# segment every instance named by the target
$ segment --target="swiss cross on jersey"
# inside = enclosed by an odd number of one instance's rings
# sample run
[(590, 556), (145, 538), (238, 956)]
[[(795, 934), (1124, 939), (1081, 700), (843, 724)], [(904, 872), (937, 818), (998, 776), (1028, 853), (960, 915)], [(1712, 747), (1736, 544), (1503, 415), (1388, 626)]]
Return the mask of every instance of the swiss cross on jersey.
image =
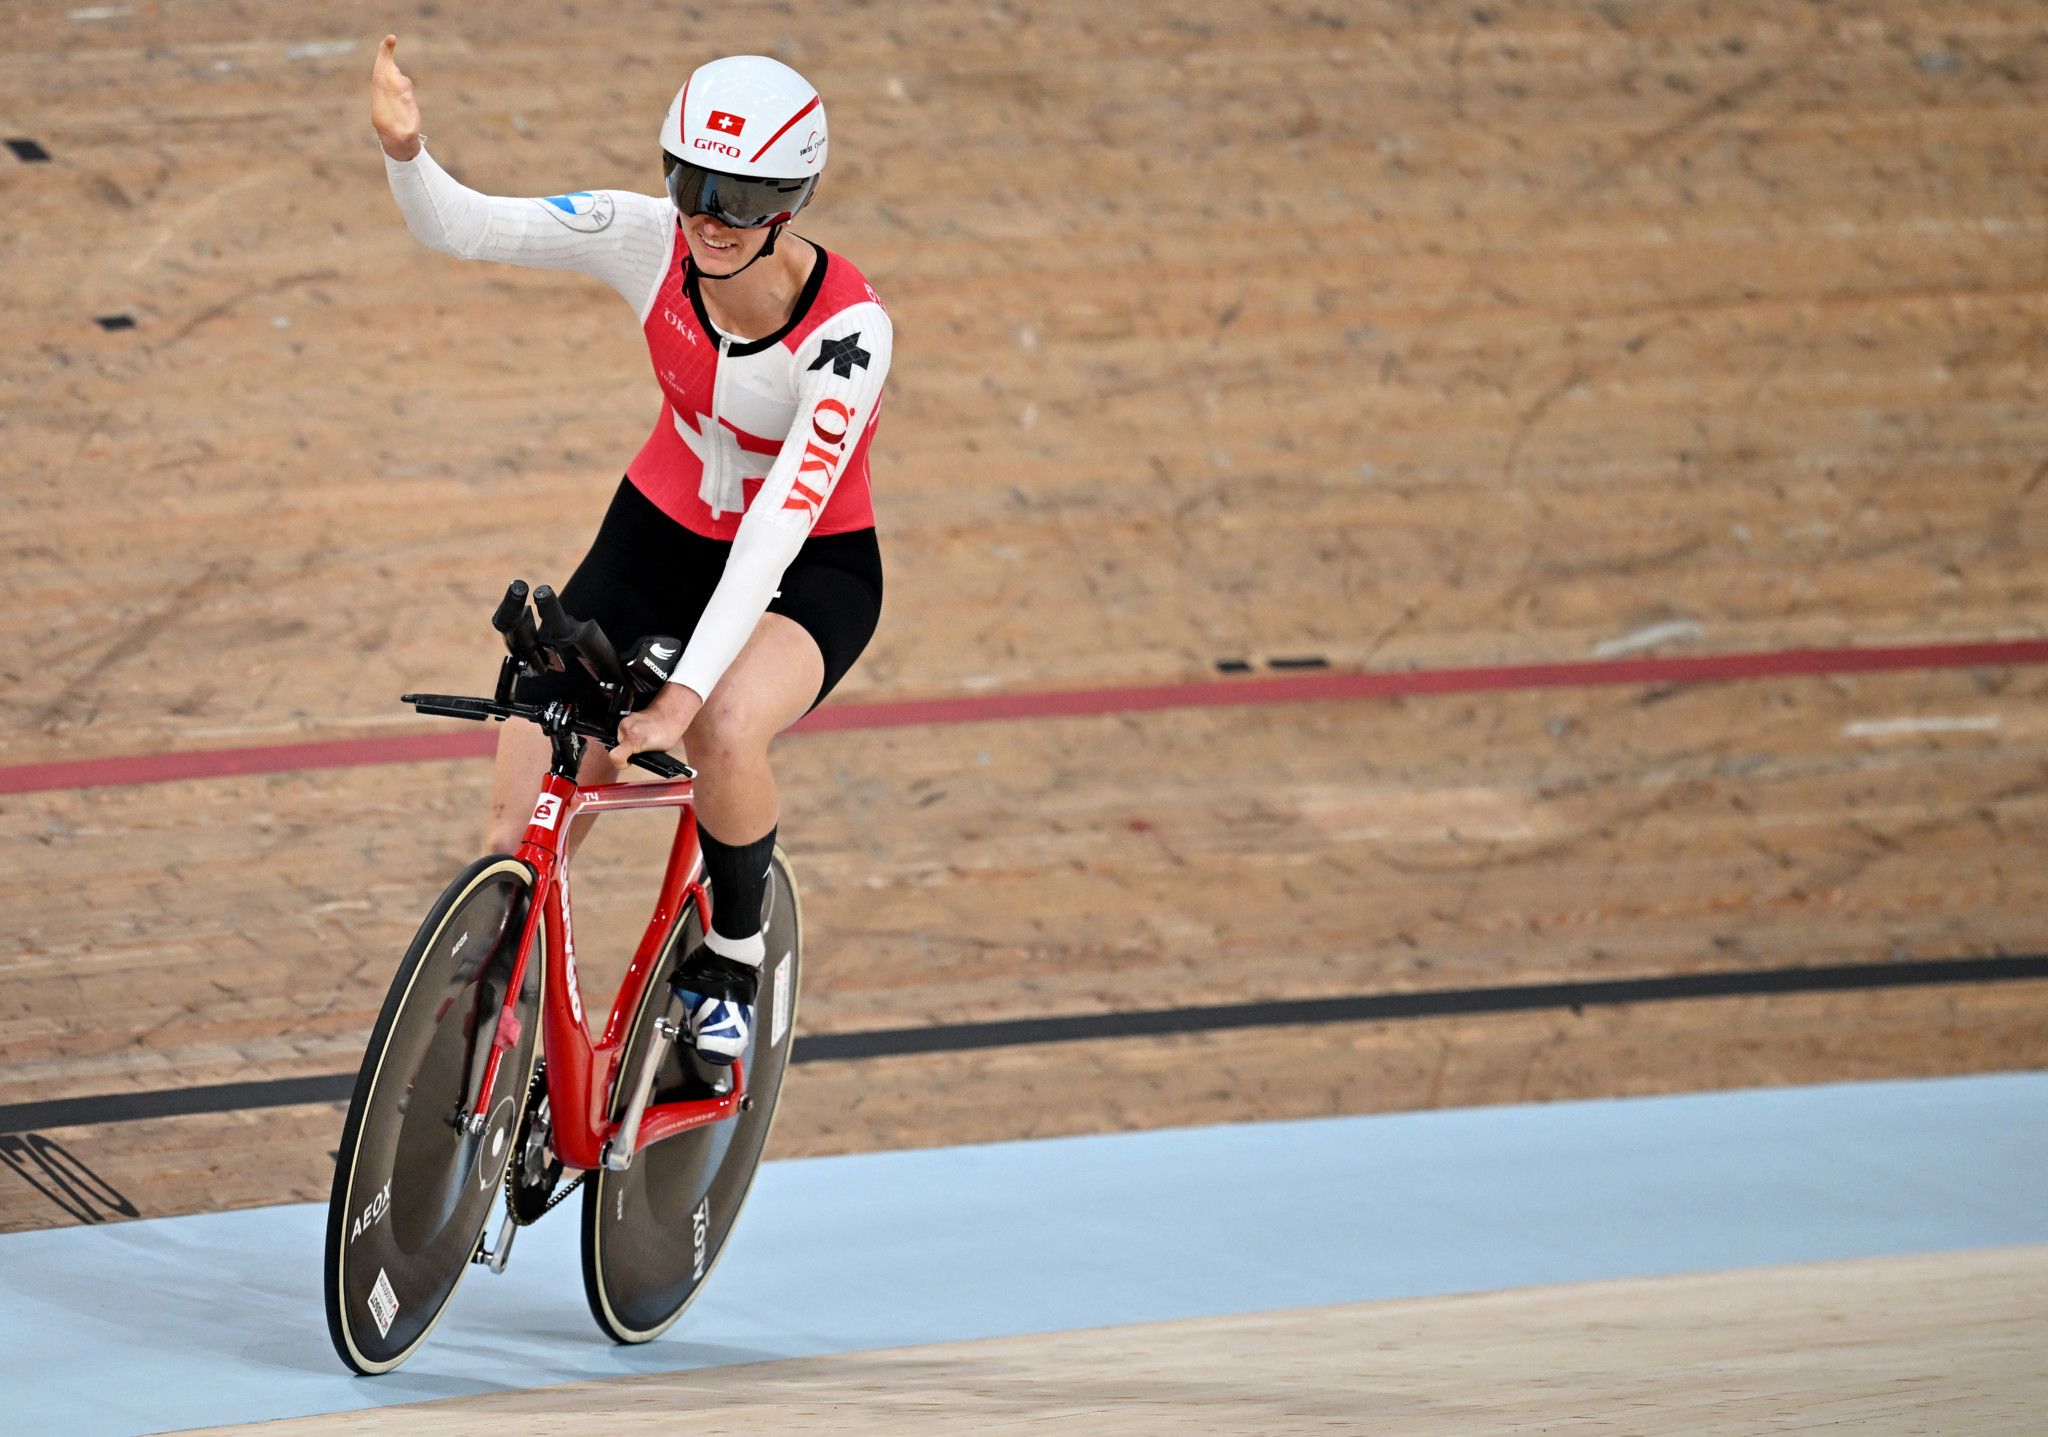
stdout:
[(818, 358), (808, 367), (808, 371), (816, 371), (830, 365), (838, 378), (850, 378), (855, 367), (867, 368), (872, 355), (859, 347), (860, 333), (856, 332), (842, 339), (828, 339), (821, 342)]
[[(688, 249), (678, 229), (672, 239), (667, 272), (644, 314), (642, 328), (666, 399), (661, 417), (628, 470), (632, 482), (664, 512), (706, 539), (734, 541), (744, 518), (764, 497), (777, 525), (801, 525), (816, 535), (844, 533), (874, 526), (867, 451), (879, 405), (879, 374), (889, 366), (891, 335), (878, 301), (858, 270), (839, 256), (821, 252), (785, 330), (748, 341), (715, 333), (691, 291)], [(765, 492), (762, 487), (772, 472), (776, 483)]]
[(739, 135), (744, 129), (745, 119), (727, 112), (713, 110), (710, 115), (709, 122), (710, 128), (729, 135)]

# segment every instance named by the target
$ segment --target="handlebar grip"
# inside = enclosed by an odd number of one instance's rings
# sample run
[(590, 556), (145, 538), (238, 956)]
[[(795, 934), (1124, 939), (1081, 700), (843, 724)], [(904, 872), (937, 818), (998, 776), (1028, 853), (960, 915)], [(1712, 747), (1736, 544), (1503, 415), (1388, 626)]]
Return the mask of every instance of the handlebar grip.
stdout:
[(539, 618), (539, 632), (543, 640), (552, 644), (573, 642), (573, 628), (568, 617), (562, 607), (558, 596), (551, 586), (543, 584), (532, 591), (532, 601)]
[(633, 765), (643, 768), (665, 779), (671, 779), (694, 776), (694, 770), (665, 752), (636, 753), (629, 761)]
[(524, 581), (515, 579), (510, 585), (492, 617), (492, 624), (495, 630), (502, 634), (509, 634), (519, 616), (525, 612), (529, 588)]

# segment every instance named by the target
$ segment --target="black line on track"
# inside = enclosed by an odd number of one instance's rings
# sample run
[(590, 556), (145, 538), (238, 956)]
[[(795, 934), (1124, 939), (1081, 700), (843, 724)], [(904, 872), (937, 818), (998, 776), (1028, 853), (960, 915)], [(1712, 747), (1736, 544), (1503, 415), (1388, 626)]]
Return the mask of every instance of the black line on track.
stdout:
[[(1410, 992), (1010, 1020), (800, 1036), (791, 1060), (796, 1063), (843, 1061), (1039, 1044), (1230, 1031), (1248, 1028), (1405, 1020), (1720, 998), (1879, 990), (2048, 979), (2048, 954), (1856, 964)], [(347, 1103), (356, 1075), (352, 1072), (0, 1105), (0, 1134), (282, 1106)]]
[(1731, 997), (1898, 988), (1961, 983), (1978, 984), (2048, 978), (2048, 954), (2011, 957), (1845, 965), (1395, 993), (988, 1022), (800, 1037), (793, 1062), (837, 1061), (1007, 1046), (1223, 1031), (1258, 1027), (1314, 1025), (1492, 1014)]
[(349, 1073), (174, 1088), (30, 1102), (0, 1106), (0, 1133), (29, 1131), (306, 1104), (347, 1102), (352, 1093), (356, 1075)]

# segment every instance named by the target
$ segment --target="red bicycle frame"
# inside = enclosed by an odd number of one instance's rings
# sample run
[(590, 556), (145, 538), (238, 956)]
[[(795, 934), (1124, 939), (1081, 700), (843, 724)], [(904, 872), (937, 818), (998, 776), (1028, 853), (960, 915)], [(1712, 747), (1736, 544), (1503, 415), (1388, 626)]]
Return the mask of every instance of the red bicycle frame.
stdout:
[[(554, 1151), (566, 1168), (597, 1169), (622, 1126), (608, 1112), (634, 1018), (671, 929), (692, 899), (707, 930), (710, 922), (709, 896), (700, 878), (701, 854), (690, 778), (581, 787), (572, 780), (551, 773), (545, 780), (530, 823), (515, 856), (534, 870), (534, 887), (497, 1032), (470, 1113), (487, 1113), (503, 1056), (521, 1037), (516, 1007), (538, 927), (544, 923), (547, 943), (541, 1018)], [(678, 807), (678, 824), (653, 914), (623, 978), (601, 1038), (593, 1042), (583, 1010), (574, 948), (569, 877), (561, 847), (577, 817), (621, 810)], [(741, 1108), (745, 1087), (742, 1065), (735, 1061), (731, 1091), (714, 1098), (647, 1107), (633, 1141), (634, 1152), (663, 1139), (728, 1118)]]

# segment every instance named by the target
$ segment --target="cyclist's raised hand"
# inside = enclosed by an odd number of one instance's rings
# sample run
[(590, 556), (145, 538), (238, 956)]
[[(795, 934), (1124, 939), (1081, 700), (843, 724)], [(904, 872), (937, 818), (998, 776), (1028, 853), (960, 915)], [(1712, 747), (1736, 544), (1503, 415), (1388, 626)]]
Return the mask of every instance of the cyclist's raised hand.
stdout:
[(386, 153), (396, 160), (410, 161), (420, 150), (420, 115), (411, 81), (399, 68), (395, 59), (397, 37), (388, 33), (380, 43), (372, 74), (371, 119)]

